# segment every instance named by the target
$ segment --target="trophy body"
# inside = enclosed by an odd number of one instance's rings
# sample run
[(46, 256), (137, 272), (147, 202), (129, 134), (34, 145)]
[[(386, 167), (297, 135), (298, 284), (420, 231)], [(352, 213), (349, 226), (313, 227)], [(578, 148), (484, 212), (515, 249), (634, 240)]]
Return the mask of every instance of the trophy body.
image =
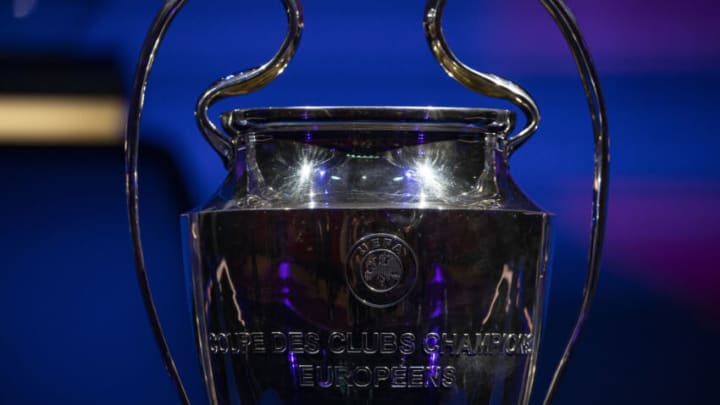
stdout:
[[(288, 33), (278, 52), (264, 65), (222, 77), (201, 94), (195, 112), (198, 127), (228, 169), (228, 177), (208, 203), (183, 216), (195, 331), (210, 404), (266, 404), (369, 403), (526, 405), (530, 400), (544, 316), (550, 217), (521, 191), (509, 174), (509, 158), (538, 129), (539, 111), (531, 96), (521, 87), (498, 76), (473, 70), (458, 60), (447, 45), (440, 25), (446, 0), (428, 0), (422, 22), (431, 52), (449, 76), (475, 92), (509, 101), (524, 115), (523, 127), (515, 131), (515, 114), (506, 110), (428, 107), (292, 107), (234, 110), (221, 115), (222, 129), (209, 118), (209, 108), (223, 98), (247, 94), (264, 87), (284, 71), (297, 49), (304, 23), (299, 0), (282, 0), (288, 19)], [(591, 114), (595, 144), (591, 233), (587, 276), (578, 318), (543, 403), (550, 404), (585, 321), (596, 289), (604, 230), (608, 185), (609, 141), (604, 103), (597, 76), (574, 18), (561, 0), (540, 0), (563, 33), (577, 63)], [(159, 323), (147, 277), (140, 235), (137, 169), (139, 126), (149, 74), (163, 36), (185, 0), (166, 0), (151, 26), (140, 56), (129, 112), (126, 155), (127, 194), (138, 281), (158, 347), (183, 404), (190, 404)]]
[[(542, 321), (549, 218), (519, 191), (508, 174), (503, 151), (497, 142), (513, 125), (508, 111), (469, 109), (295, 109), (264, 110), (260, 112), (293, 117), (294, 122), (252, 121), (253, 112), (235, 111), (229, 121), (229, 130), (248, 141), (221, 190), (207, 206), (185, 215), (198, 343), (209, 394), (213, 402), (252, 404), (272, 397), (280, 403), (314, 403), (319, 400), (364, 403), (403, 400), (412, 403), (519, 404), (531, 388)], [(458, 122), (447, 122), (449, 114), (457, 115)], [(398, 122), (386, 121), (390, 111)]]

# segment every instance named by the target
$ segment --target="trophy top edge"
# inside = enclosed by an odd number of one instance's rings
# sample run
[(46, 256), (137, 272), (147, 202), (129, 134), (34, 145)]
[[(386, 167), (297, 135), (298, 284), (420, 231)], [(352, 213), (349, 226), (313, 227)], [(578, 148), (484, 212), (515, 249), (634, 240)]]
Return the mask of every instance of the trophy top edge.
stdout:
[(503, 136), (514, 129), (516, 114), (510, 110), (498, 109), (455, 107), (412, 106), (293, 106), (291, 107), (276, 107), (237, 109), (221, 113), (222, 124), (228, 132), (236, 134), (271, 125), (315, 125), (318, 130), (327, 124), (336, 125), (351, 124), (355, 127), (378, 128), (397, 125), (399, 127), (416, 126), (418, 130), (451, 130), (462, 126), (465, 130), (494, 133)]

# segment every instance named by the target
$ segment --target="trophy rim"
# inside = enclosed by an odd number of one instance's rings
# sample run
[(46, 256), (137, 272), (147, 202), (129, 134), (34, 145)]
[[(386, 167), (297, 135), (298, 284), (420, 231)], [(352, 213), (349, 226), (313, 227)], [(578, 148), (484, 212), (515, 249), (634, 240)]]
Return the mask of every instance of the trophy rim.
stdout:
[(293, 127), (297, 130), (304, 126), (311, 130), (336, 130), (344, 127), (345, 130), (387, 130), (452, 131), (493, 133), (505, 136), (513, 130), (517, 116), (513, 111), (502, 109), (455, 107), (417, 106), (291, 106), (289, 107), (274, 107), (235, 109), (220, 114), (224, 128), (230, 133), (237, 135), (256, 130), (264, 130)]

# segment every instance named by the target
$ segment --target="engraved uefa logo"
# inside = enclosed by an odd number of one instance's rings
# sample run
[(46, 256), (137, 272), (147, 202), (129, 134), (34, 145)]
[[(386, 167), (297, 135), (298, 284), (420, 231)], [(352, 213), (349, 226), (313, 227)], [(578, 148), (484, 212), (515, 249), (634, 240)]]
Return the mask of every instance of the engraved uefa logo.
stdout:
[(396, 304), (405, 299), (412, 289), (417, 279), (417, 260), (415, 254), (407, 243), (398, 236), (390, 234), (379, 233), (365, 236), (354, 243), (350, 249), (347, 257), (345, 274), (348, 286), (353, 295), (361, 302), (371, 307), (382, 308), (389, 307)]
[(392, 251), (385, 249), (380, 249), (369, 252), (364, 258), (362, 268), (363, 268), (362, 281), (366, 284), (368, 288), (376, 292), (387, 292), (393, 289), (399, 284), (403, 271), (403, 266), (399, 257)]

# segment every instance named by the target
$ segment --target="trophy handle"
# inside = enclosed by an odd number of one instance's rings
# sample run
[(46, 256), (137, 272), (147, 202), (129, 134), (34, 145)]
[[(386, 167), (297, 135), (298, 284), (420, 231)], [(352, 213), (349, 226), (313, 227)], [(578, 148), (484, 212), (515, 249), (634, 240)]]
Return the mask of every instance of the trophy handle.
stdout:
[[(155, 340), (167, 369), (183, 404), (189, 405), (189, 399), (172, 356), (164, 334), (154, 302), (147, 275), (141, 238), (139, 218), (138, 189), (138, 164), (139, 130), (148, 79), (161, 42), (174, 18), (185, 4), (187, 0), (166, 0), (155, 17), (144, 41), (136, 68), (129, 107), (125, 146), (126, 188), (130, 226), (134, 252), (136, 275), (143, 300)], [(300, 0), (281, 0), (288, 16), (289, 32), (278, 53), (267, 63), (258, 68), (248, 70), (228, 77), (217, 82), (203, 94), (197, 108), (201, 113), (198, 123), (209, 142), (221, 155), (227, 166), (234, 155), (231, 142), (221, 134), (207, 117), (207, 108), (222, 97), (238, 94), (246, 94), (262, 87), (278, 76), (283, 70), (291, 58), (298, 44), (303, 23)]]
[[(592, 121), (594, 141), (594, 168), (591, 233), (587, 273), (584, 286), (582, 302), (577, 319), (560, 361), (554, 373), (543, 403), (545, 405), (550, 404), (555, 395), (569, 360), (573, 353), (589, 312), (597, 287), (603, 242), (606, 224), (609, 180), (609, 139), (606, 108), (598, 76), (589, 52), (576, 21), (570, 10), (562, 0), (540, 0), (563, 34), (575, 60), (584, 89)], [(527, 119), (526, 126), (516, 135), (507, 141), (507, 156), (527, 140), (537, 128), (539, 116), (536, 105), (527, 93), (520, 87), (495, 75), (478, 72), (460, 62), (448, 47), (441, 28), (441, 19), (446, 0), (428, 0), (425, 13), (424, 27), (427, 39), (433, 53), (448, 74), (456, 80), (470, 89), (485, 95), (501, 98), (511, 101), (523, 111)], [(524, 403), (530, 398), (525, 398)]]
[(209, 143), (220, 156), (227, 169), (233, 161), (236, 150), (244, 145), (234, 145), (230, 137), (224, 135), (208, 116), (208, 111), (211, 106), (224, 98), (251, 93), (267, 85), (283, 72), (294, 55), (298, 47), (303, 27), (303, 14), (301, 0), (281, 0), (285, 7), (288, 19), (288, 32), (280, 48), (270, 61), (259, 67), (249, 69), (222, 77), (210, 85), (200, 97), (196, 105), (195, 116), (199, 129)]
[(598, 74), (594, 65), (588, 48), (573, 14), (563, 0), (540, 0), (561, 31), (571, 51), (581, 78), (592, 121), (594, 145), (593, 191), (591, 225), (587, 275), (584, 286), (582, 302), (576, 322), (557, 368), (555, 370), (543, 403), (548, 405), (553, 399), (569, 360), (572, 355), (583, 328), (596, 292), (599, 276), (603, 243), (605, 234), (607, 214), (607, 202), (609, 186), (609, 137), (607, 117), (604, 96), (601, 88)]
[(458, 60), (447, 44), (441, 25), (446, 0), (427, 0), (423, 25), (428, 43), (435, 57), (450, 77), (454, 79), (471, 90), (487, 96), (505, 99), (516, 105), (523, 113), (526, 119), (525, 126), (514, 136), (505, 139), (505, 150), (507, 158), (533, 135), (538, 128), (540, 117), (539, 111), (535, 102), (526, 90), (513, 82), (493, 74), (476, 71)]

